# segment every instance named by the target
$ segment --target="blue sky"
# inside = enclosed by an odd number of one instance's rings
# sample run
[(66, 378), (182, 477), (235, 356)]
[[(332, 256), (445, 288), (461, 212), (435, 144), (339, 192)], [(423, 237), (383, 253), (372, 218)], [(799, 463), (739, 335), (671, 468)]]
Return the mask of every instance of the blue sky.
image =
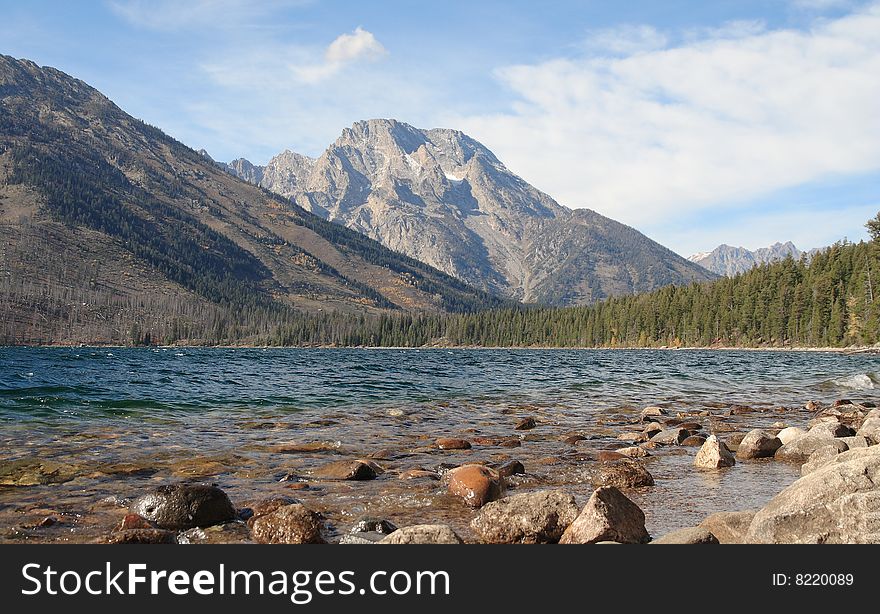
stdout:
[(803, 249), (865, 236), (863, 222), (880, 208), (880, 5), (876, 1), (827, 0), (580, 2), (405, 1), (239, 0), (113, 0), (90, 2), (0, 2), (0, 52), (59, 68), (96, 86), (124, 109), (222, 161), (242, 156), (260, 164), (285, 148), (316, 156), (354, 120), (391, 116), (419, 127), (458, 127), (486, 144), (514, 171), (567, 206), (589, 208), (629, 224), (685, 256), (726, 243), (754, 248), (791, 239)]

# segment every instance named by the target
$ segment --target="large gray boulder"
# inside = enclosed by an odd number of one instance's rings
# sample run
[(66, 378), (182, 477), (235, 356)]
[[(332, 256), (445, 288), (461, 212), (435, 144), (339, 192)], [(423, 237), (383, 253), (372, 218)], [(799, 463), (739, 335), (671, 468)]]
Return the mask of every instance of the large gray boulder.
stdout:
[(530, 493), (517, 494), (486, 504), (472, 522), (471, 526), (484, 543), (522, 543), (533, 544), (558, 542), (566, 528), (577, 518), (579, 510), (573, 496), (561, 490), (549, 490)]
[(751, 523), (755, 515), (755, 511), (733, 511), (731, 512), (719, 512), (712, 514), (704, 519), (699, 526), (706, 529), (716, 537), (721, 544), (736, 544), (743, 543)]
[(848, 450), (848, 446), (842, 439), (823, 435), (812, 435), (808, 434), (789, 442), (781, 447), (776, 451), (775, 458), (783, 461), (804, 463), (808, 460), (810, 456), (818, 450), (825, 448), (832, 447), (837, 449), (839, 453), (844, 452)]
[(623, 543), (648, 543), (650, 537), (645, 527), (645, 516), (641, 509), (614, 486), (598, 488), (592, 495), (580, 514), (565, 531), (560, 540), (559, 544), (591, 544), (608, 541)]
[(453, 529), (445, 525), (414, 525), (401, 528), (382, 539), (378, 544), (462, 544), (463, 542)]
[(226, 493), (215, 485), (178, 483), (158, 487), (153, 491), (137, 498), (130, 506), (130, 511), (148, 520), (160, 529), (177, 530), (184, 530), (196, 527), (205, 527), (224, 523), (236, 519), (236, 511)]
[(760, 429), (755, 429), (746, 434), (746, 435), (739, 444), (737, 451), (737, 457), (741, 459), (753, 459), (771, 457), (782, 445), (781, 441), (776, 437)]
[(706, 469), (716, 469), (734, 466), (736, 462), (733, 454), (723, 442), (717, 439), (716, 435), (711, 435), (702, 446), (698, 452), (694, 461), (694, 465), (699, 468)]
[(801, 478), (780, 493), (758, 512), (750, 525), (746, 540), (750, 543), (880, 543), (880, 447), (875, 446), (848, 451), (838, 455), (822, 467)]
[(880, 444), (880, 409), (873, 409), (868, 412), (865, 418), (857, 432), (858, 435), (866, 438), (871, 445), (875, 445)]
[(720, 542), (713, 533), (704, 527), (689, 527), (670, 532), (659, 538), (651, 542), (651, 544), (667, 544), (686, 545), (709, 544), (719, 544)]

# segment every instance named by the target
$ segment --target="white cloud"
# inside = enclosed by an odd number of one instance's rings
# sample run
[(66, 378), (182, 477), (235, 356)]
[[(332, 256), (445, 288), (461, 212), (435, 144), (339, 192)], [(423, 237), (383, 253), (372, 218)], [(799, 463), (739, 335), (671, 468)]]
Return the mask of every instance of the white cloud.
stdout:
[(316, 83), (324, 80), (338, 73), (341, 69), (350, 64), (361, 61), (375, 61), (388, 54), (386, 50), (373, 34), (359, 26), (351, 33), (346, 33), (339, 36), (326, 48), (322, 62), (293, 67), (293, 71), (300, 80), (306, 83)]
[(517, 96), (510, 112), (445, 118), (447, 124), (459, 127), (490, 146), (514, 171), (569, 206), (587, 206), (638, 227), (672, 216), (738, 202), (784, 188), (832, 177), (880, 170), (880, 36), (880, 5), (839, 19), (817, 21), (810, 30), (768, 30), (740, 27), (652, 51), (639, 51), (620, 57), (591, 54), (499, 69), (496, 76)]

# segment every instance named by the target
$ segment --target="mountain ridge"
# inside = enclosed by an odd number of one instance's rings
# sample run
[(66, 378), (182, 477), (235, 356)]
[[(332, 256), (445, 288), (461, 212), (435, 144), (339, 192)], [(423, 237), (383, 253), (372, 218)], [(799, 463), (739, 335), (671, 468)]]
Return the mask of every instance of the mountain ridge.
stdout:
[(800, 251), (790, 240), (784, 243), (778, 242), (766, 247), (754, 250), (722, 244), (710, 252), (701, 252), (688, 257), (689, 261), (696, 263), (710, 271), (719, 275), (730, 277), (747, 272), (756, 266), (780, 261), (790, 257), (797, 260), (804, 256), (810, 256), (818, 250), (811, 250), (807, 252)]

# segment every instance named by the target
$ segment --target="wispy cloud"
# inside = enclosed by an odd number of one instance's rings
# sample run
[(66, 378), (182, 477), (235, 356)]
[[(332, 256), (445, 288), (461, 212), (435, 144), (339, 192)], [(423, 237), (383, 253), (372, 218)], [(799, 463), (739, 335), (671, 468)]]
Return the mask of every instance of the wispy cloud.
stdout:
[(340, 35), (325, 50), (323, 60), (318, 63), (292, 67), (294, 72), (302, 82), (315, 83), (326, 79), (334, 75), (347, 65), (362, 61), (375, 61), (387, 55), (387, 51), (371, 32), (365, 30), (361, 27), (357, 27), (353, 32)]
[(280, 9), (288, 7), (309, 4), (311, 0), (262, 0), (258, 2), (241, 0), (107, 0), (107, 4), (112, 12), (132, 25), (146, 29), (164, 31), (177, 31), (195, 27), (239, 27)]
[[(876, 4), (839, 19), (818, 21), (808, 30), (767, 30), (739, 27), (693, 39), (649, 51), (636, 44), (631, 52), (620, 58), (621, 44), (615, 43), (610, 54), (586, 53), (533, 64), (509, 66), (496, 71), (499, 79), (516, 96), (510, 112), (446, 118), (455, 124), (492, 147), (511, 168), (570, 206), (588, 206), (639, 227), (674, 216), (739, 202), (780, 189), (825, 178), (880, 170), (880, 116), (877, 112), (880, 89), (880, 7)], [(661, 36), (636, 30), (635, 42), (661, 40)]]

